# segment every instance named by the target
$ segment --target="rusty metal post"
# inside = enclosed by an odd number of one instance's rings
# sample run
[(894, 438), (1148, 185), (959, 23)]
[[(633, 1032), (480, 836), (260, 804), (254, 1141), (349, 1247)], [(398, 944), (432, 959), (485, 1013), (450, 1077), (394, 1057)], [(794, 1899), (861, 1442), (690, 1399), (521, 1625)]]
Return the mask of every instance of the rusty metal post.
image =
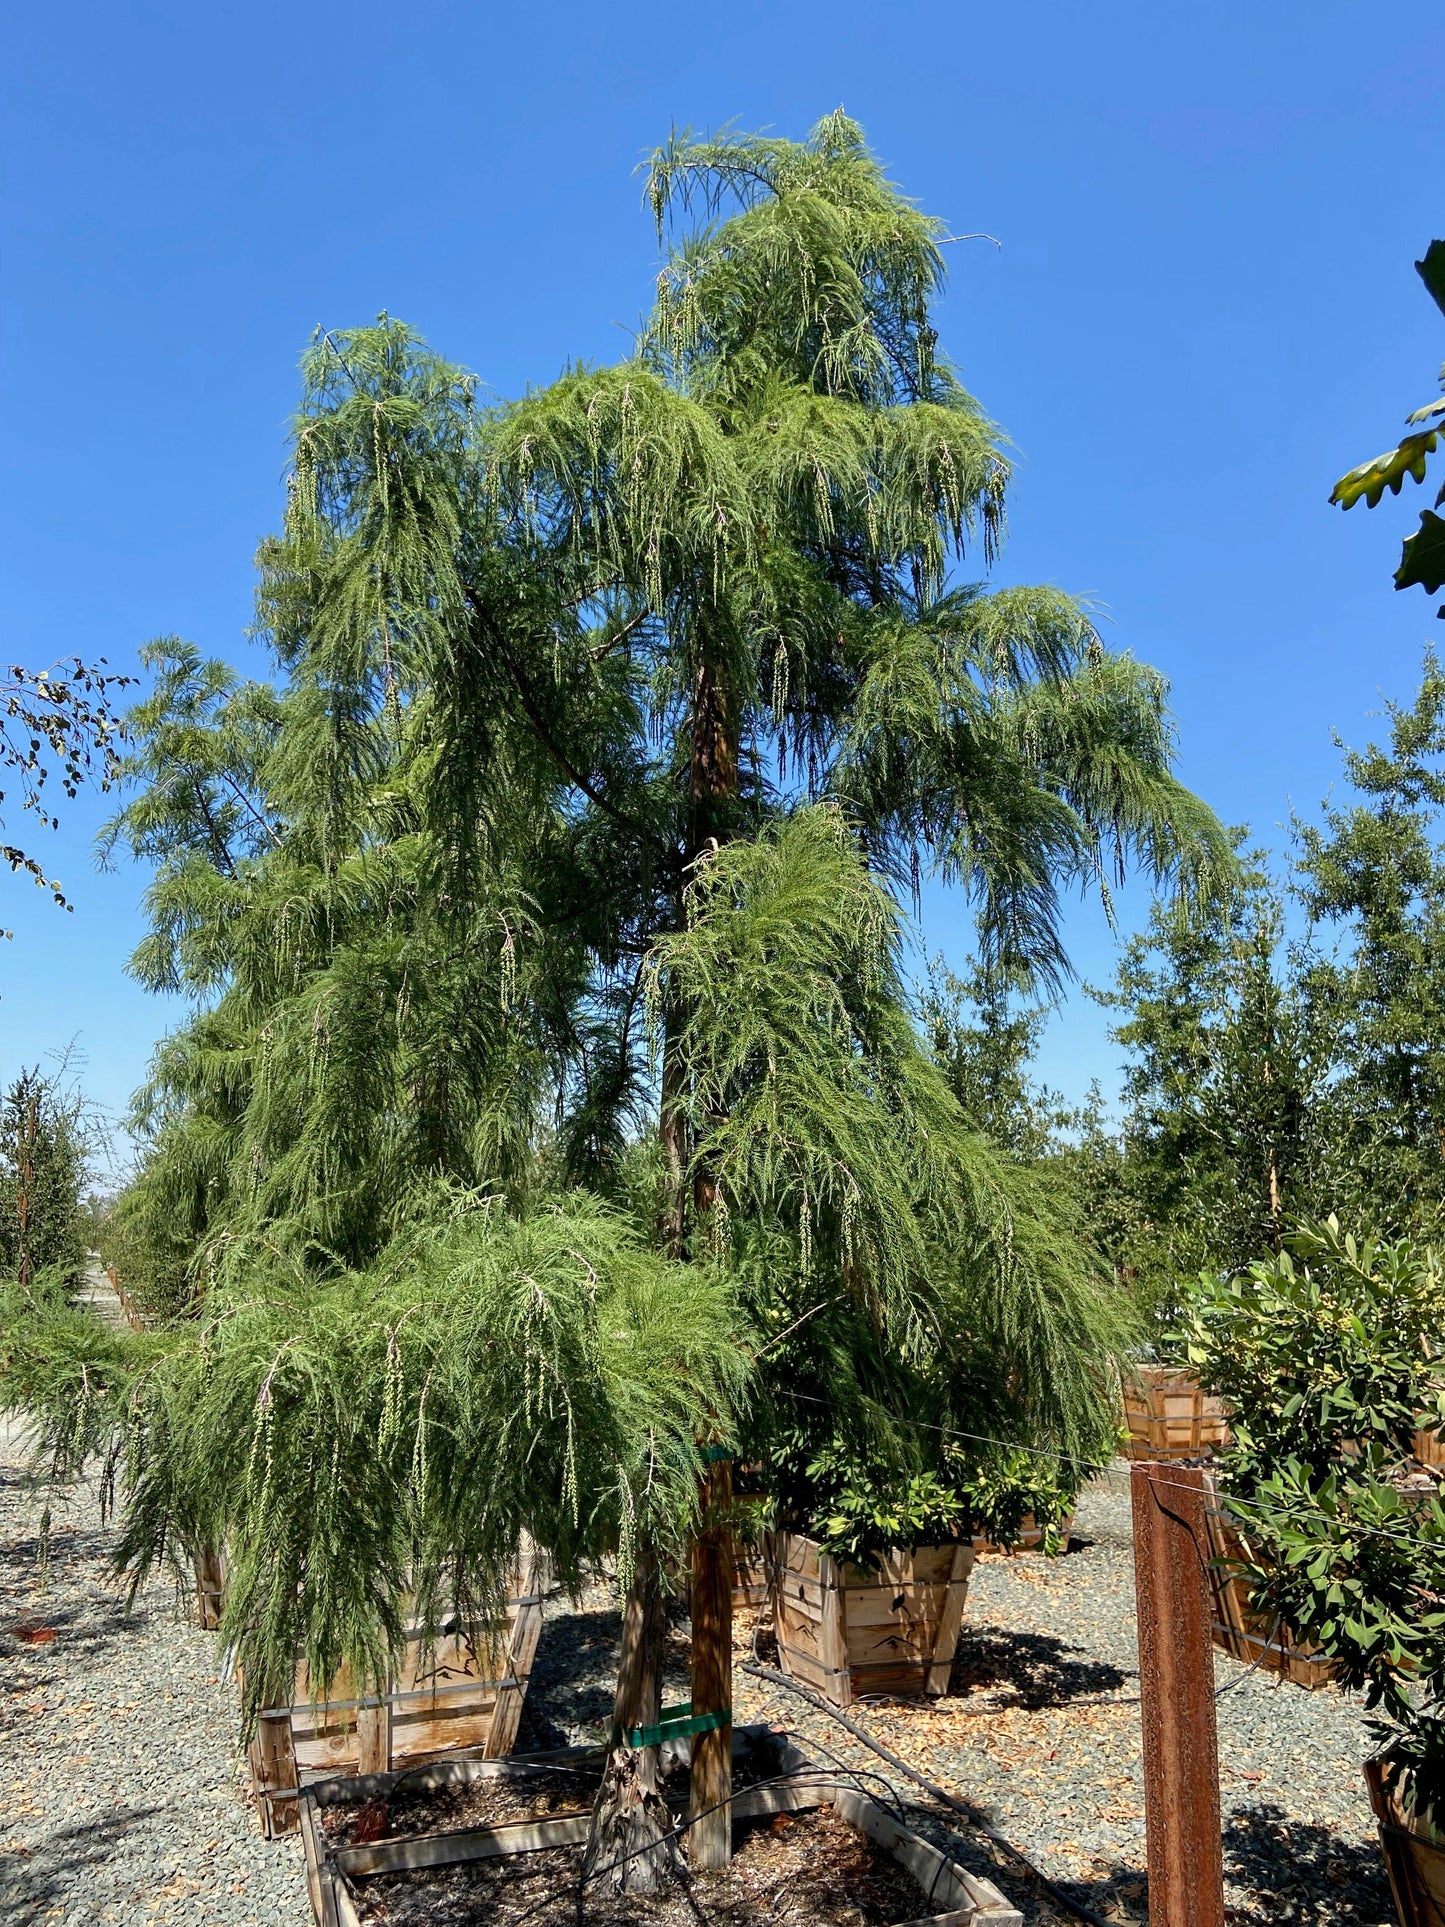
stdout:
[(1141, 1689), (1150, 1927), (1224, 1927), (1221, 1821), (1203, 1470), (1169, 1463), (1134, 1462), (1131, 1472), (1139, 1660)]
[(732, 1650), (732, 1465), (721, 1458), (710, 1465), (703, 1480), (701, 1525), (693, 1543), (691, 1598), (691, 1662), (693, 1715), (722, 1715), (719, 1725), (691, 1737), (690, 1809), (694, 1819), (687, 1836), (689, 1861), (696, 1868), (718, 1868), (731, 1860)]

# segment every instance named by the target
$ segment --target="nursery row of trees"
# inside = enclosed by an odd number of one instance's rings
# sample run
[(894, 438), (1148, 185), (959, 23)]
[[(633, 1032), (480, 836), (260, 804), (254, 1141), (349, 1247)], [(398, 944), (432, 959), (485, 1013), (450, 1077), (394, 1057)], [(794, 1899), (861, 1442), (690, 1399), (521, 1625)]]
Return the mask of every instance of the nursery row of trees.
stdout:
[(1312, 823), (1297, 823), (1292, 859), (1280, 876), (1239, 836), (1239, 864), (1206, 909), (1160, 901), (1145, 932), (1126, 945), (1112, 985), (1091, 993), (1118, 1016), (1114, 1037), (1125, 1053), (1123, 1120), (1115, 1122), (1097, 1099), (1072, 1110), (1048, 1092), (1033, 1073), (1044, 1015), (1007, 973), (982, 966), (966, 984), (939, 972), (927, 1000), (930, 1029), (958, 1095), (986, 1131), (1060, 1186), (1121, 1279), (1135, 1286), (1142, 1303), (1169, 1310), (1181, 1284), (1203, 1269), (1232, 1272), (1279, 1248), (1291, 1225), (1325, 1208), (1388, 1237), (1440, 1238), (1445, 1207), (1445, 677), (1432, 654), (1413, 702), (1389, 707), (1385, 740), (1344, 756), (1345, 792)]

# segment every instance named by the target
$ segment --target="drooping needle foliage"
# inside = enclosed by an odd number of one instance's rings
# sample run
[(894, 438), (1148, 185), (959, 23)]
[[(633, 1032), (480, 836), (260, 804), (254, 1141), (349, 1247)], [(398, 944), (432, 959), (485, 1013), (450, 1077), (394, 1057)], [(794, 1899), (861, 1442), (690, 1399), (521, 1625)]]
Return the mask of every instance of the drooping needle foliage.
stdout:
[[(884, 1480), (942, 1465), (945, 1435), (1000, 1433), (1087, 1456), (1107, 1443), (1121, 1315), (1084, 1244), (1030, 1177), (978, 1136), (915, 1028), (903, 973), (904, 909), (929, 873), (966, 894), (986, 957), (1049, 988), (1067, 971), (1059, 918), (1071, 888), (1109, 890), (1127, 866), (1187, 895), (1207, 893), (1233, 860), (1212, 814), (1178, 783), (1162, 679), (1101, 642), (1084, 607), (1053, 587), (992, 588), (982, 579), (1003, 537), (1008, 465), (997, 433), (940, 348), (931, 305), (942, 288), (944, 227), (902, 195), (841, 112), (800, 141), (678, 135), (651, 159), (646, 186), (663, 253), (654, 306), (628, 357), (483, 408), (470, 378), (394, 320), (317, 338), (306, 356), (284, 523), (261, 551), (260, 623), (280, 671), (275, 688), (247, 683), (174, 640), (154, 647), (155, 692), (134, 718), (133, 796), (111, 838), (154, 866), (140, 978), (195, 1005), (161, 1049), (138, 1111), (150, 1148), (127, 1221), (169, 1279), (184, 1252), (188, 1319), (133, 1406), (128, 1558), (142, 1566), (167, 1536), (220, 1535), (234, 1551), (228, 1629), (257, 1679), (278, 1679), (298, 1647), (319, 1677), (339, 1657), (375, 1671), (409, 1589), (433, 1612), (447, 1586), (485, 1598), (522, 1527), (563, 1561), (636, 1535), (645, 1576), (691, 1515), (694, 1438), (742, 1438), (735, 1295), (759, 1334), (761, 1375), (746, 1442), (778, 1471), (830, 1462)], [(445, 1200), (458, 1187), (494, 1201), (453, 1223)]]
[(291, 1700), (298, 1655), (318, 1683), (349, 1666), (355, 1679), (380, 1679), (397, 1658), (411, 1617), (433, 1627), (454, 1611), (476, 1624), (496, 1612), (524, 1530), (549, 1551), (562, 1579), (576, 1581), (582, 1561), (616, 1553), (626, 1574), (640, 1539), (676, 1556), (695, 1509), (704, 1428), (734, 1423), (749, 1373), (749, 1336), (730, 1281), (717, 1270), (680, 1266), (649, 1251), (623, 1216), (576, 1193), (516, 1218), (489, 1202), (462, 1199), (395, 1241), (371, 1268), (320, 1277), (280, 1235), (231, 1247), (202, 1317), (142, 1337), (105, 1332), (88, 1313), (52, 1305), (45, 1319), (24, 1318), (17, 1288), (4, 1306), (6, 1400), (39, 1422), (42, 1446), (62, 1465), (98, 1454), (124, 1507), (120, 1559), (140, 1578), (169, 1552), (226, 1546), (228, 1567), (223, 1642), (234, 1650), (249, 1711)]

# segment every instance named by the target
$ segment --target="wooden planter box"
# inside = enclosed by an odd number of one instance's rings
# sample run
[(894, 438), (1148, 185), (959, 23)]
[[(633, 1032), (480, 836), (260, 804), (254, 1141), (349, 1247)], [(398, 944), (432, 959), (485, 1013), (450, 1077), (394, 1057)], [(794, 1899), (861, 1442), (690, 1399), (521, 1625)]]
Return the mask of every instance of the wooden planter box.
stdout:
[[(772, 1533), (767, 1530), (756, 1530), (756, 1523), (750, 1537), (735, 1530), (732, 1545), (732, 1609), (735, 1623), (744, 1621), (750, 1630), (770, 1600), (771, 1586)], [(755, 1519), (765, 1517), (771, 1502), (767, 1494), (751, 1491), (735, 1495), (734, 1502), (738, 1514), (751, 1513)], [(754, 1477), (761, 1468), (749, 1467)]]
[(771, 1583), (770, 1556), (766, 1541), (760, 1544), (735, 1540), (732, 1563), (732, 1610), (735, 1624), (746, 1622), (749, 1626), (764, 1609), (770, 1599)]
[(869, 1569), (833, 1560), (816, 1542), (798, 1533), (774, 1533), (774, 1623), (780, 1658), (786, 1671), (841, 1707), (863, 1693), (886, 1692), (910, 1696), (945, 1693), (958, 1641), (974, 1550), (968, 1542), (892, 1551)]
[[(975, 1555), (998, 1554), (1011, 1555), (1017, 1552), (1040, 1550), (1044, 1542), (1045, 1530), (1031, 1513), (1024, 1515), (1019, 1539), (1015, 1545), (1001, 1546), (995, 1544), (982, 1535), (975, 1535), (971, 1542)], [(1059, 1525), (1058, 1530), (1066, 1548), (1072, 1530), (1074, 1515), (1070, 1513)]]
[(1248, 1606), (1248, 1584), (1230, 1569), (1250, 1559), (1249, 1545), (1222, 1506), (1210, 1475), (1206, 1480), (1205, 1518), (1210, 1550), (1209, 1576), (1213, 1613), (1213, 1643), (1237, 1659), (1275, 1673), (1310, 1691), (1330, 1684), (1336, 1674), (1334, 1663), (1320, 1656), (1318, 1649), (1299, 1642), (1288, 1625)]
[(469, 1752), (493, 1759), (509, 1754), (515, 1740), (542, 1620), (542, 1577), (538, 1555), (530, 1549), (523, 1554), (509, 1592), (505, 1620), (492, 1641), (473, 1643), (461, 1629), (443, 1635), (427, 1653), (419, 1629), (409, 1631), (406, 1652), (383, 1697), (357, 1697), (347, 1673), (338, 1674), (315, 1704), (305, 1667), (298, 1665), (292, 1705), (264, 1710), (248, 1750), (252, 1792), (266, 1837), (297, 1828), (299, 1790), (320, 1777), (379, 1774)]
[(199, 1551), (194, 1556), (194, 1568), (196, 1585), (196, 1622), (202, 1630), (213, 1631), (219, 1627), (222, 1612), (225, 1575), (224, 1555), (215, 1552)]
[(1221, 1399), (1204, 1391), (1192, 1370), (1151, 1365), (1135, 1365), (1124, 1381), (1123, 1396), (1128, 1435), (1127, 1456), (1132, 1460), (1175, 1460), (1200, 1457), (1222, 1446), (1228, 1437), (1225, 1407)]
[(1445, 1848), (1412, 1827), (1410, 1814), (1401, 1797), (1398, 1765), (1385, 1757), (1365, 1761), (1364, 1771), (1395, 1907), (1402, 1927), (1437, 1927), (1445, 1917)]
[[(377, 1775), (361, 1780), (322, 1781), (306, 1789), (300, 1800), (300, 1823), (310, 1896), (318, 1927), (362, 1927), (357, 1883), (382, 1875), (451, 1866), (514, 1854), (584, 1844), (590, 1823), (588, 1814), (387, 1838), (364, 1845), (332, 1847), (320, 1819), (325, 1808), (386, 1796), (398, 1777)], [(734, 1729), (734, 1760), (751, 1748), (766, 1749), (769, 1772), (787, 1776), (740, 1789), (732, 1798), (732, 1815), (738, 1821), (832, 1805), (846, 1821), (894, 1857), (940, 1910), (902, 1924), (911, 1927), (1022, 1927), (1023, 1917), (992, 1882), (973, 1875), (841, 1781), (824, 1777), (798, 1748), (761, 1725)], [(409, 1786), (431, 1789), (485, 1777), (524, 1778), (532, 1768), (602, 1761), (597, 1749), (570, 1748), (558, 1753), (529, 1755), (525, 1761), (462, 1761), (439, 1764), (422, 1776), (408, 1775)], [(687, 1757), (687, 1741), (662, 1748), (664, 1760)]]

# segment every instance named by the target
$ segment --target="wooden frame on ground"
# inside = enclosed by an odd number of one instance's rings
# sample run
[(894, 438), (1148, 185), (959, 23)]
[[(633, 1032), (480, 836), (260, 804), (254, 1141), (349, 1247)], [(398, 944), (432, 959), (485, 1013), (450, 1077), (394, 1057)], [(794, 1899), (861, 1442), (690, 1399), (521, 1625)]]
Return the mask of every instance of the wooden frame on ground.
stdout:
[[(509, 1760), (447, 1761), (410, 1773), (322, 1781), (304, 1788), (298, 1801), (308, 1889), (319, 1927), (362, 1927), (354, 1882), (371, 1877), (582, 1844), (588, 1835), (588, 1814), (394, 1837), (361, 1845), (332, 1847), (319, 1817), (325, 1808), (383, 1798), (405, 1781), (410, 1789), (430, 1791), (489, 1778), (521, 1779), (539, 1767), (603, 1762), (599, 1748), (576, 1747)], [(1023, 1916), (990, 1881), (974, 1875), (886, 1813), (829, 1769), (819, 1769), (793, 1742), (762, 1725), (734, 1729), (734, 1758), (763, 1747), (773, 1756), (780, 1777), (736, 1791), (732, 1801), (734, 1822), (829, 1805), (903, 1866), (930, 1900), (942, 1903), (939, 1911), (902, 1923), (899, 1927), (1022, 1927)], [(684, 1740), (663, 1745), (664, 1764), (687, 1759), (690, 1745)]]

